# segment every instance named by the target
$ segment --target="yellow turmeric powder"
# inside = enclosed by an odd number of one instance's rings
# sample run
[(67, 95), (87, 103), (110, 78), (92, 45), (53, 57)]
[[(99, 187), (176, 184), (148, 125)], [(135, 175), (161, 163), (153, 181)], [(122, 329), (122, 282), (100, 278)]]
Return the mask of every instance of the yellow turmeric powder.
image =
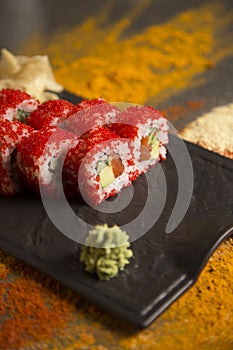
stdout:
[(113, 24), (105, 24), (102, 16), (87, 19), (84, 23), (73, 28), (68, 32), (52, 36), (48, 41), (43, 40), (38, 34), (26, 43), (26, 53), (44, 52), (49, 55), (55, 68), (56, 79), (68, 89), (81, 96), (88, 98), (93, 98), (101, 96), (110, 101), (124, 101), (138, 103), (147, 103), (151, 104), (161, 102), (167, 97), (178, 93), (186, 88), (203, 82), (200, 78), (196, 78), (197, 74), (201, 74), (225, 57), (233, 54), (233, 46), (231, 38), (226, 37), (224, 47), (222, 47), (223, 35), (233, 19), (233, 13), (228, 14), (218, 2), (214, 2), (201, 7), (183, 12), (166, 23), (148, 27), (141, 32), (128, 37), (124, 36), (125, 30), (130, 27), (132, 20), (137, 15), (129, 13), (126, 17)]

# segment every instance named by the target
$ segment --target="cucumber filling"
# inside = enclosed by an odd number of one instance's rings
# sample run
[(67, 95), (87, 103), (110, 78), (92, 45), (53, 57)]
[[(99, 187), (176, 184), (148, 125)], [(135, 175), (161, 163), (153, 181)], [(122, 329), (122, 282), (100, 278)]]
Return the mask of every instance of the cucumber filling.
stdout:
[(23, 110), (18, 108), (17, 111), (17, 120), (22, 121), (20, 122), (25, 123), (28, 116), (29, 116), (30, 112), (27, 112)]
[(56, 170), (60, 163), (60, 159), (55, 157), (54, 157), (49, 161), (48, 166), (48, 170), (53, 173), (55, 173)]
[(160, 142), (156, 136), (157, 132), (158, 132), (157, 128), (151, 128), (149, 133), (148, 136), (143, 137), (141, 141), (140, 157), (140, 161), (143, 161), (152, 159), (156, 159), (159, 155), (159, 148)]
[(102, 188), (106, 188), (108, 186), (118, 177), (123, 173), (124, 169), (124, 167), (120, 158), (118, 154), (112, 154), (111, 156), (107, 156), (106, 154), (97, 162), (97, 166), (96, 168), (100, 181)]

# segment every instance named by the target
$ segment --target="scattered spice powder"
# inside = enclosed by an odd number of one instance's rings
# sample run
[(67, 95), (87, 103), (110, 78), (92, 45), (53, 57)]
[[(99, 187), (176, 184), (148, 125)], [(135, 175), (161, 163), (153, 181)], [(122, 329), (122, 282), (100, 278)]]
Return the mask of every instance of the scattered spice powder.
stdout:
[(181, 105), (169, 106), (165, 109), (162, 112), (164, 116), (168, 118), (171, 122), (182, 118), (186, 115), (190, 113), (190, 110), (198, 110), (205, 105), (205, 100), (203, 99), (195, 101), (187, 101)]
[[(223, 5), (219, 1), (182, 12), (167, 22), (145, 28), (140, 33), (125, 37), (125, 32), (137, 19), (141, 12), (134, 9), (142, 5), (134, 3), (129, 13), (125, 14), (124, 18), (114, 23), (108, 24), (104, 21), (108, 16), (108, 11), (104, 17), (97, 14), (95, 18), (88, 18), (81, 24), (72, 28), (67, 32), (58, 34), (46, 39), (36, 33), (26, 44), (23, 52), (27, 54), (34, 54), (42, 51), (50, 57), (54, 67), (56, 79), (67, 89), (83, 97), (90, 98), (101, 96), (110, 101), (124, 101), (142, 104), (151, 104), (160, 103), (168, 97), (178, 93), (189, 87), (203, 83), (204, 78), (199, 76), (219, 61), (233, 53), (232, 39), (224, 34), (232, 22), (233, 14), (225, 10)], [(222, 47), (222, 39), (224, 35), (224, 47)], [(147, 6), (152, 1), (146, 1)]]
[(6, 350), (9, 349), (18, 349), (27, 342), (45, 339), (49, 339), (53, 334), (56, 329), (64, 329), (68, 319), (72, 313), (75, 307), (75, 300), (77, 303), (78, 298), (73, 298), (74, 302), (70, 304), (69, 295), (65, 292), (66, 296), (63, 300), (63, 291), (59, 284), (50, 280), (46, 277), (21, 263), (17, 260), (9, 256), (4, 253), (0, 252), (0, 270), (1, 274), (0, 289), (0, 296), (1, 300), (0, 307), (0, 323), (1, 327), (0, 340), (0, 349)]

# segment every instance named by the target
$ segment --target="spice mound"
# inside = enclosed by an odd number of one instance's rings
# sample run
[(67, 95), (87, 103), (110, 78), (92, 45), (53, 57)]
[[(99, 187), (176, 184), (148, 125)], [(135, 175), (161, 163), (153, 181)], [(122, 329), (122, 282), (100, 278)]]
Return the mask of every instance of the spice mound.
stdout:
[(128, 240), (129, 236), (117, 226), (110, 227), (106, 224), (102, 225), (98, 225), (90, 231), (88, 236), (86, 240), (86, 245), (82, 249), (80, 260), (85, 263), (85, 271), (92, 273), (96, 273), (99, 279), (102, 280), (108, 281), (112, 278), (118, 275), (119, 270), (123, 270), (126, 265), (129, 264), (129, 259), (133, 256), (133, 252), (130, 248), (129, 250), (130, 244)]

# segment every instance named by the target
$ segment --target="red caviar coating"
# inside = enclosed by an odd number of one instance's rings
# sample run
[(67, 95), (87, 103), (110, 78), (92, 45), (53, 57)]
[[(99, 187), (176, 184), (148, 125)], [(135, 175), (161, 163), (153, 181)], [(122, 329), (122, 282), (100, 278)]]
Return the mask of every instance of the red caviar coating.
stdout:
[(25, 137), (29, 136), (29, 135), (35, 130), (29, 126), (17, 121), (10, 122), (9, 120), (0, 120), (0, 138), (5, 140), (6, 143), (9, 148), (13, 150), (18, 143)]
[(4, 139), (0, 140), (0, 180), (1, 178), (0, 185), (0, 194), (10, 196), (18, 194), (22, 188), (21, 184), (20, 184), (16, 175), (13, 168), (12, 163), (11, 151), (9, 147), (7, 145)]
[(19, 191), (19, 187), (17, 182), (13, 175), (11, 164), (11, 157), (10, 150), (5, 140), (1, 138), (0, 141), (0, 180), (1, 178), (0, 185), (0, 194), (2, 195), (6, 195), (11, 196), (17, 194)]
[[(151, 107), (135, 106), (130, 107), (122, 112), (116, 107), (111, 105), (101, 98), (90, 100), (84, 100), (76, 105), (64, 100), (53, 100), (44, 102), (35, 110), (27, 117), (27, 111), (26, 104), (19, 105), (24, 101), (34, 103), (29, 94), (13, 89), (5, 89), (0, 92), (0, 118), (2, 112), (5, 116), (12, 113), (11, 119), (0, 122), (0, 136), (2, 140), (2, 159), (6, 156), (10, 159), (9, 152), (11, 153), (17, 144), (16, 164), (15, 168), (23, 182), (26, 182), (28, 186), (39, 192), (39, 181), (49, 193), (53, 193), (54, 188), (51, 182), (55, 171), (50, 166), (52, 162), (55, 167), (59, 158), (65, 159), (63, 172), (65, 182), (69, 185), (72, 193), (78, 188), (79, 180), (79, 170), (83, 160), (85, 160), (86, 172), (81, 171), (82, 175), (81, 180), (92, 201), (98, 203), (101, 195), (101, 199), (114, 195), (120, 190), (119, 182), (117, 189), (106, 192), (100, 184), (100, 178), (96, 175), (96, 154), (104, 150), (110, 157), (113, 174), (117, 178), (127, 169), (128, 180), (122, 186), (126, 186), (136, 179), (142, 172), (137, 166), (135, 162), (136, 157), (131, 158), (138, 140), (147, 147), (146, 139), (143, 135), (144, 124), (147, 130), (150, 125), (157, 126), (157, 122), (151, 123), (159, 119), (158, 130), (167, 133), (166, 121), (160, 112)], [(21, 116), (18, 112), (22, 109), (22, 113), (26, 112), (28, 126), (16, 121), (8, 121)], [(114, 152), (109, 153), (109, 148), (105, 148), (102, 144), (109, 141)], [(57, 127), (60, 123), (69, 130), (63, 130)], [(124, 146), (129, 159), (125, 160), (124, 153)], [(65, 157), (68, 145), (72, 146)], [(149, 166), (145, 164), (144, 168), (145, 172)], [(33, 131), (32, 127), (38, 129)], [(114, 151), (116, 147), (118, 153)]]
[(116, 123), (114, 123), (109, 126), (110, 130), (111, 130), (118, 135), (119, 135), (124, 138), (131, 140), (136, 139), (134, 138), (138, 137), (138, 127), (134, 125), (128, 124)]
[(87, 152), (89, 151), (96, 145), (112, 139), (120, 139), (120, 137), (121, 136), (117, 135), (108, 128), (105, 126), (99, 126), (95, 128), (90, 130), (85, 134), (81, 137), (85, 140), (86, 138)]
[[(100, 126), (89, 131), (82, 136), (79, 143), (69, 150), (66, 156), (64, 164), (64, 175), (66, 179), (70, 179), (75, 185), (77, 188), (78, 180), (78, 173), (80, 165), (82, 161), (85, 156), (93, 147), (106, 141), (116, 139), (120, 139), (120, 137), (112, 132), (105, 126)], [(73, 169), (74, 171), (71, 176), (73, 178), (71, 180), (70, 178), (70, 169)]]
[[(138, 127), (134, 125), (128, 124), (114, 123), (109, 126), (109, 127), (111, 131), (112, 131), (121, 137), (128, 140), (134, 140), (138, 138)], [(135, 181), (139, 176), (141, 172), (139, 170), (135, 170), (130, 172), (130, 181)], [(129, 166), (133, 166), (134, 165), (134, 161), (132, 160), (128, 160), (128, 164)], [(131, 152), (132, 150), (134, 148), (131, 148)]]
[[(149, 167), (156, 164), (156, 160), (150, 160), (151, 156), (150, 155), (151, 150), (148, 144), (148, 133), (145, 137), (145, 132), (148, 132), (149, 125), (155, 125), (155, 120), (158, 125), (158, 131), (162, 131), (163, 141), (160, 140), (160, 159), (166, 159), (166, 157), (162, 158), (162, 154), (166, 155), (166, 152), (162, 152), (162, 147), (165, 149), (163, 145), (167, 143), (167, 132), (168, 128), (167, 121), (160, 112), (152, 107), (148, 106), (131, 106), (126, 109), (119, 115), (117, 119), (117, 123), (112, 123), (109, 127), (110, 129), (121, 137), (130, 141), (131, 149), (134, 154), (134, 156), (137, 161), (139, 166), (138, 170), (132, 171), (130, 176), (130, 180), (133, 181), (141, 174), (146, 172)], [(143, 161), (148, 161), (148, 164), (139, 163)]]
[(2, 89), (0, 92), (0, 104), (5, 104), (9, 107), (15, 108), (18, 104), (22, 103), (24, 100), (28, 100), (32, 99), (32, 96), (25, 92), (17, 89)]
[[(91, 175), (86, 173), (85, 171), (79, 174), (79, 170), (82, 162), (85, 156), (96, 146), (99, 145), (101, 149), (101, 145), (105, 142), (113, 140), (120, 140), (121, 138), (117, 135), (111, 131), (105, 126), (99, 126), (95, 128), (90, 130), (82, 136), (80, 140), (81, 142), (74, 147), (69, 150), (66, 156), (64, 164), (64, 179), (70, 184), (72, 188), (76, 190), (76, 194), (79, 190), (79, 180), (84, 184), (85, 196), (93, 203), (99, 203), (99, 196), (97, 191), (100, 189), (99, 178), (93, 179), (92, 185), (90, 187), (87, 182)], [(93, 157), (88, 157), (89, 161), (93, 161)], [(96, 191), (93, 191), (94, 187)], [(108, 196), (106, 194), (106, 199)], [(97, 150), (100, 151), (100, 149)]]
[(65, 100), (59, 99), (57, 100), (53, 100), (47, 101), (43, 103), (33, 112), (30, 115), (27, 119), (27, 124), (35, 128), (36, 129), (40, 129), (44, 127), (53, 126), (55, 126), (63, 122), (66, 118), (75, 113), (75, 106), (71, 103)]
[(157, 110), (152, 107), (148, 106), (132, 106), (130, 107), (129, 107), (121, 113), (118, 119), (119, 124), (120, 123), (124, 123), (132, 125), (145, 124), (149, 119), (153, 120), (158, 119), (163, 117), (163, 115)]
[(4, 89), (0, 91), (0, 119), (7, 119), (11, 121), (15, 119), (20, 119), (20, 118), (17, 114), (17, 108), (22, 109), (22, 111), (27, 113), (28, 114), (35, 110), (37, 107), (39, 102), (31, 97), (29, 94), (23, 91), (14, 89)]
[(79, 137), (85, 133), (89, 130), (102, 125), (102, 126), (116, 121), (117, 117), (120, 113), (118, 108), (104, 101), (96, 99), (98, 100), (91, 101), (87, 108), (87, 102), (84, 103), (85, 108), (76, 106), (77, 113), (70, 117), (66, 119), (65, 124), (66, 129), (74, 133)]
[[(43, 186), (49, 196), (57, 195), (53, 191), (55, 190), (52, 175), (48, 166), (49, 162), (55, 158), (63, 158), (64, 153), (72, 142), (76, 142), (77, 140), (73, 134), (56, 127), (52, 127), (50, 128), (46, 128), (36, 131), (18, 145), (16, 159), (16, 170), (22, 180), (26, 181), (27, 186), (32, 189), (37, 193), (39, 193), (39, 185)], [(40, 178), (40, 185), (39, 182), (39, 176)], [(43, 167), (44, 163), (46, 167)], [(43, 168), (43, 174), (41, 171)]]
[(91, 107), (102, 104), (106, 103), (106, 101), (102, 98), (98, 98), (90, 100), (84, 99), (75, 106), (77, 112), (78, 111), (79, 111), (83, 109)]
[(0, 193), (6, 195), (13, 195), (17, 194), (20, 190), (21, 186), (20, 186), (17, 178), (15, 175), (12, 164), (12, 154), (16, 147), (23, 139), (27, 137), (33, 132), (32, 128), (21, 123), (17, 121), (10, 122), (9, 120), (0, 120), (0, 138), (1, 142), (0, 155)]
[(148, 120), (153, 120), (158, 119), (164, 116), (157, 110), (152, 107), (148, 106), (130, 106), (120, 114), (117, 119), (117, 123), (113, 123), (110, 127), (111, 130), (122, 137), (131, 140), (133, 140), (138, 137), (139, 129), (138, 125), (142, 125), (146, 124)]

